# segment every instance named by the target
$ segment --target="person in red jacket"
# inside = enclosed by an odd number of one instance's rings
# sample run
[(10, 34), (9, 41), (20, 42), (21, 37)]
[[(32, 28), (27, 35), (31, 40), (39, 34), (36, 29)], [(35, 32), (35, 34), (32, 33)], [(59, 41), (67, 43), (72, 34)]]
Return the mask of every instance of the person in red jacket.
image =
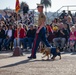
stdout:
[(17, 29), (15, 30), (14, 37), (14, 48), (16, 48), (16, 46), (20, 46), (20, 42), (21, 44), (22, 42), (24, 47), (24, 38), (26, 37), (26, 33), (25, 29), (24, 29), (22, 24), (20, 23), (21, 24), (17, 25)]

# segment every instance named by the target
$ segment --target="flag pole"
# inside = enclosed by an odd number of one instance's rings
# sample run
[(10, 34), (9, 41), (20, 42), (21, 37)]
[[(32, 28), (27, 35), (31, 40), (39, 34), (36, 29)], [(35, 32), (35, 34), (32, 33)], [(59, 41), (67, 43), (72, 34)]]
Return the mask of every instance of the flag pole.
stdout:
[[(15, 49), (14, 47), (13, 56), (18, 56), (23, 55), (21, 48), (18, 46), (19, 40), (18, 39), (19, 37), (17, 37), (17, 46)], [(18, 13), (20, 9), (20, 7), (19, 0), (16, 0), (15, 11), (17, 15), (17, 26), (18, 24)], [(18, 29), (17, 31), (17, 36), (18, 36)]]
[[(19, 0), (16, 0), (15, 10), (17, 15), (17, 26), (18, 24), (18, 13), (20, 9), (20, 5)], [(19, 42), (18, 37), (17, 38), (17, 47)], [(17, 36), (18, 36), (18, 30), (17, 32)]]

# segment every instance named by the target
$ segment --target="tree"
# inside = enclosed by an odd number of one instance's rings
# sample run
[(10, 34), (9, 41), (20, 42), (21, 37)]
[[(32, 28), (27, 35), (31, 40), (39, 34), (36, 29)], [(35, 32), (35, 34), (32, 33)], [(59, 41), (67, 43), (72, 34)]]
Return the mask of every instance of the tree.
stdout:
[(41, 0), (41, 5), (42, 3), (45, 7), (45, 13), (47, 16), (47, 7), (51, 7), (51, 0)]
[(28, 7), (28, 11), (29, 9), (29, 8), (28, 4), (25, 2), (21, 2), (20, 7), (21, 10), (19, 11), (23, 11), (24, 4), (25, 5), (27, 5)]

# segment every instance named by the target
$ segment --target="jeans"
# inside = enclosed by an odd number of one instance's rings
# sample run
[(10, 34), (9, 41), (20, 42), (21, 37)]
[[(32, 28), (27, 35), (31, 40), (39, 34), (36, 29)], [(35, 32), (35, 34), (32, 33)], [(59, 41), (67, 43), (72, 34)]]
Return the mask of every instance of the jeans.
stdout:
[[(61, 44), (61, 48), (63, 48), (65, 44), (66, 40), (65, 38), (59, 38), (61, 37), (57, 38), (54, 38), (53, 41), (55, 45), (55, 46), (60, 47), (59, 44)], [(60, 41), (60, 42), (59, 43), (59, 41)]]
[(3, 44), (4, 47), (7, 48), (12, 40), (12, 38), (7, 38), (9, 39), (4, 39)]
[(20, 38), (18, 38), (16, 39), (15, 37), (14, 42), (14, 48), (17, 48), (15, 47), (20, 46)]
[(29, 37), (25, 37), (27, 38), (24, 38), (24, 41), (25, 49), (27, 49), (27, 43), (30, 49), (32, 48), (32, 44), (34, 40), (34, 38)]
[(16, 46), (21, 46), (21, 43), (23, 43), (23, 48), (24, 46), (24, 38), (18, 38), (16, 39), (15, 37), (14, 42), (14, 48), (18, 47)]

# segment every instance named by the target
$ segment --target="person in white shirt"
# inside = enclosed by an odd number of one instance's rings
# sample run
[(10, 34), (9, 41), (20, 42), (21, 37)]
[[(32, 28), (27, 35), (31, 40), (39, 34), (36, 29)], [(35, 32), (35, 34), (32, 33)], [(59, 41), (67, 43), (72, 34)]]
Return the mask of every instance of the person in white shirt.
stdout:
[(10, 43), (12, 40), (13, 33), (12, 26), (13, 25), (9, 25), (9, 28), (6, 34), (6, 37), (3, 44), (3, 49), (8, 49), (10, 47), (8, 47)]

